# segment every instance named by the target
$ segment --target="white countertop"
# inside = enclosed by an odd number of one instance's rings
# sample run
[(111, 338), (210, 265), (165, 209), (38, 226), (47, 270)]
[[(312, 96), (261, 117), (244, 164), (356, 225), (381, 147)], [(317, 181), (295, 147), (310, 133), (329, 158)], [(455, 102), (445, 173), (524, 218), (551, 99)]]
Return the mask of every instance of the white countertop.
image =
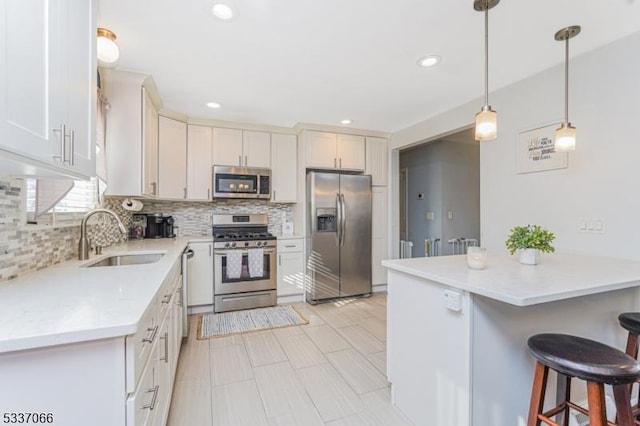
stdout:
[[(137, 240), (111, 247), (101, 256), (92, 256), (86, 261), (71, 260), (36, 272), (29, 273), (10, 281), (0, 283), (0, 353), (99, 339), (123, 336), (134, 333), (141, 318), (166, 277), (188, 243), (199, 241), (211, 241), (211, 237), (199, 237), (195, 236), (173, 239)], [(81, 265), (93, 262), (108, 254), (127, 253), (131, 254), (136, 252), (167, 252), (159, 261), (150, 264), (86, 268)]]
[(495, 253), (489, 252), (487, 258), (487, 267), (483, 270), (473, 270), (468, 268), (465, 255), (389, 260), (382, 261), (382, 265), (390, 269), (433, 281), (476, 294), (514, 305), (525, 306), (616, 290), (640, 286), (640, 261), (572, 254), (555, 253), (542, 255), (540, 265), (523, 265), (518, 262), (517, 256), (510, 256), (505, 253)]

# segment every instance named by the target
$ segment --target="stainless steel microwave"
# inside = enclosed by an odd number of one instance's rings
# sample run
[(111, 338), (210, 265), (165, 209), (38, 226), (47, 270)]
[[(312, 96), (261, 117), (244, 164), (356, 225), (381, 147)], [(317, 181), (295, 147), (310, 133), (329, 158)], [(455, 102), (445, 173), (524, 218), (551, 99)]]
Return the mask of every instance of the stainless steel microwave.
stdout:
[(218, 166), (213, 166), (213, 198), (231, 198), (270, 199), (271, 191), (271, 170), (269, 169), (242, 167)]

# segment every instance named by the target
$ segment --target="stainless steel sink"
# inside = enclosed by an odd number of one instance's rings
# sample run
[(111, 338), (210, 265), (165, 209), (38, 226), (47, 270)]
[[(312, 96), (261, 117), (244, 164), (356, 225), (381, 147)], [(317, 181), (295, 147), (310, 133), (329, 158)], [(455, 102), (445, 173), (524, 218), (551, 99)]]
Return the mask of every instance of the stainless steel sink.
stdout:
[(85, 267), (100, 267), (115, 266), (134, 265), (154, 263), (161, 259), (164, 255), (164, 253), (145, 253), (143, 254), (127, 254), (111, 255), (89, 264), (82, 266)]

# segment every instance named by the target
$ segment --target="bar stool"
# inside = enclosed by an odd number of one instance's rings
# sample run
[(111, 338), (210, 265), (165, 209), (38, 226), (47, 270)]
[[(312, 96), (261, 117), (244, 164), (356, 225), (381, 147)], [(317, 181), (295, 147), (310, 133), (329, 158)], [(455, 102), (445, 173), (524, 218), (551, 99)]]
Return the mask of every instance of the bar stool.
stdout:
[(627, 312), (619, 315), (618, 318), (620, 325), (628, 331), (628, 335), (626, 347), (626, 353), (630, 356), (637, 359), (638, 351), (638, 337), (640, 333), (640, 313), (634, 312)]
[[(528, 345), (530, 352), (537, 360), (536, 364), (527, 426), (539, 426), (543, 422), (548, 425), (560, 426), (550, 418), (563, 413), (565, 426), (569, 425), (569, 408), (589, 416), (591, 426), (607, 426), (604, 384), (612, 385), (619, 426), (634, 426), (630, 402), (630, 384), (640, 378), (640, 364), (628, 355), (617, 349), (589, 339), (562, 334), (538, 334), (529, 338)], [(543, 407), (549, 368), (567, 377), (565, 389), (561, 404), (545, 412)], [(588, 411), (577, 405), (570, 400), (571, 377), (586, 380), (587, 386)]]

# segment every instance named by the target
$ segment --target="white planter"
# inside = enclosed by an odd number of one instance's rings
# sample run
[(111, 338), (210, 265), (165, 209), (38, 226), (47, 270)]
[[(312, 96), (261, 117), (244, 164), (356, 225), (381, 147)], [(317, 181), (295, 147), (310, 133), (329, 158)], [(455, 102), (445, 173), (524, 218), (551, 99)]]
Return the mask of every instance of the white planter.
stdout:
[(519, 260), (520, 264), (535, 265), (539, 263), (539, 253), (540, 253), (538, 249), (533, 249), (529, 248), (527, 249), (522, 249), (518, 250)]

